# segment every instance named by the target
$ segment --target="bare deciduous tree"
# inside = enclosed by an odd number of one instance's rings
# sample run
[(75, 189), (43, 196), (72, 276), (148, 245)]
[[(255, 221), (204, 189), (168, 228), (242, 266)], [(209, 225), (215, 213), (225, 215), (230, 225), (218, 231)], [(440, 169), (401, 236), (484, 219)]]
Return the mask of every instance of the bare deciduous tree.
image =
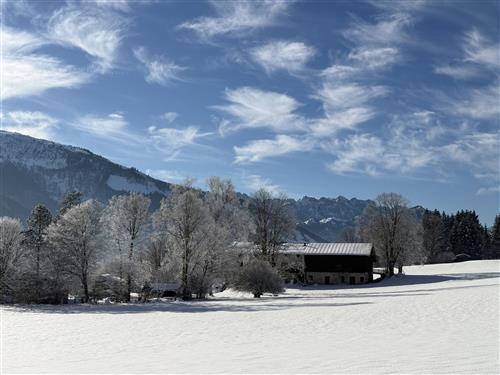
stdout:
[(23, 254), (21, 243), (22, 243), (22, 225), (18, 219), (7, 217), (0, 217), (0, 290), (5, 290), (9, 288), (9, 279), (15, 271), (17, 265)]
[(250, 207), (255, 226), (255, 241), (259, 248), (262, 256), (270, 262), (274, 266), (280, 246), (287, 240), (295, 228), (295, 220), (289, 206), (287, 197), (283, 194), (275, 197), (268, 190), (261, 188), (253, 195)]
[(413, 256), (412, 251), (419, 251), (417, 233), (418, 224), (408, 207), (408, 201), (398, 193), (383, 193), (376, 197), (374, 206), (367, 207), (360, 221), (360, 232), (363, 239), (369, 242), (373, 242), (376, 250), (379, 256), (384, 263), (388, 276), (394, 276), (394, 266), (400, 266), (402, 270), (403, 261), (409, 261)]
[(135, 246), (141, 235), (144, 234), (148, 218), (148, 212), (151, 200), (140, 193), (130, 193), (126, 195), (114, 196), (110, 201), (107, 209), (106, 220), (114, 238), (116, 239), (118, 246), (126, 246), (127, 252), (127, 294), (128, 292), (127, 302), (130, 302), (130, 294), (132, 290), (132, 268)]

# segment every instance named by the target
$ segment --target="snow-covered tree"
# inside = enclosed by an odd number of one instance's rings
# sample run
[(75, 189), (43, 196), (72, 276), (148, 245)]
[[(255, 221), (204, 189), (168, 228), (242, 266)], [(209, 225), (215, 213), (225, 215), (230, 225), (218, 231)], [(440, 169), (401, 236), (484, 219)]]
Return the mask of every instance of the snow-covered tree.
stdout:
[(10, 280), (16, 269), (20, 260), (23, 255), (23, 250), (21, 242), (23, 237), (22, 232), (22, 225), (18, 219), (7, 217), (0, 217), (0, 290), (5, 291), (11, 288)]
[(374, 206), (367, 207), (360, 220), (360, 232), (362, 237), (365, 241), (374, 243), (375, 248), (380, 260), (384, 263), (388, 276), (394, 276), (394, 266), (399, 266), (401, 272), (404, 261), (411, 263), (420, 258), (421, 253), (421, 249), (419, 237), (419, 225), (414, 216), (408, 207), (408, 201), (398, 193), (383, 193), (376, 197)]
[(134, 251), (138, 240), (145, 234), (148, 218), (148, 212), (151, 201), (142, 194), (133, 192), (126, 195), (114, 196), (110, 201), (106, 211), (106, 220), (112, 236), (116, 241), (121, 250), (123, 247), (127, 252), (127, 265), (126, 269), (128, 297), (126, 302), (130, 301), (130, 294), (132, 290), (133, 280)]
[(234, 289), (242, 291), (251, 292), (255, 298), (260, 298), (263, 293), (271, 293), (275, 294), (283, 292), (283, 282), (276, 270), (272, 268), (269, 262), (259, 259), (255, 259), (243, 267), (242, 268), (238, 278), (234, 285)]
[(295, 228), (295, 220), (289, 206), (287, 197), (283, 194), (274, 197), (268, 189), (261, 188), (252, 196), (250, 208), (255, 227), (254, 241), (258, 246), (262, 256), (270, 262), (274, 266), (276, 257), (279, 251), (280, 246), (289, 238)]
[(188, 185), (175, 189), (168, 198), (162, 200), (161, 206), (154, 215), (155, 227), (165, 232), (168, 237), (173, 252), (172, 256), (178, 260), (180, 264), (180, 279), (183, 299), (190, 299), (193, 292), (193, 287), (192, 282), (195, 274), (203, 264), (211, 249), (210, 242), (214, 228), (214, 222), (207, 206), (200, 196), (200, 192), (193, 189)]
[(91, 274), (97, 263), (99, 252), (102, 248), (101, 234), (101, 217), (102, 207), (96, 200), (90, 200), (69, 209), (61, 216), (59, 220), (51, 225), (48, 230), (48, 236), (49, 242), (53, 248), (58, 259), (63, 261), (65, 271), (77, 278), (81, 284), (83, 290), (85, 302), (88, 302), (90, 297), (89, 288)]

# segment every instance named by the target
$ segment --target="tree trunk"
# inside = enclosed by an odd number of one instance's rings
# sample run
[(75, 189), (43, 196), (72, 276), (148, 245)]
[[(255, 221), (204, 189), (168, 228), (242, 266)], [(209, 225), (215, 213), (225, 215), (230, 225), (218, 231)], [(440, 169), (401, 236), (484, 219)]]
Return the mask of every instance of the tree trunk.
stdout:
[(134, 245), (133, 240), (131, 240), (129, 246), (128, 264), (127, 281), (127, 292), (126, 301), (128, 304), (131, 300), (132, 282), (132, 280), (131, 272), (133, 253), (133, 247)]
[(40, 245), (37, 245), (36, 265), (36, 287), (35, 285), (36, 291), (36, 302), (39, 303), (40, 303)]
[(84, 290), (84, 302), (87, 303), (89, 302), (90, 298), (89, 299), (89, 294), (88, 283), (86, 278), (85, 277), (82, 281)]

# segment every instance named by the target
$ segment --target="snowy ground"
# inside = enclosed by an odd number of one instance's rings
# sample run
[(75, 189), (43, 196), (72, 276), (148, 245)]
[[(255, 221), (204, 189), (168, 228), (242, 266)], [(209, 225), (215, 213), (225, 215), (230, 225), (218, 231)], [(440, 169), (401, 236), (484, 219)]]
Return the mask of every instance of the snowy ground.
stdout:
[(32, 308), (4, 307), (2, 315), (2, 373), (11, 373), (319, 373), (499, 373), (499, 289), (500, 261), (476, 261), (454, 264), (408, 267), (405, 276), (366, 286), (326, 288), (288, 289), (283, 296), (255, 300), (225, 292), (212, 301), (187, 303), (175, 302), (144, 305), (69, 306)]

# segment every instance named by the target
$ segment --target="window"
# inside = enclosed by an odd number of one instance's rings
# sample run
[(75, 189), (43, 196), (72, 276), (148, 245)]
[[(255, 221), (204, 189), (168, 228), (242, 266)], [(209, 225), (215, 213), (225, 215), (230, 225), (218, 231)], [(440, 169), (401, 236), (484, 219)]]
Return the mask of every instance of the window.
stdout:
[(341, 282), (344, 283), (345, 283), (345, 276), (341, 276)]
[(360, 277), (360, 283), (364, 283), (364, 277)]
[(313, 276), (312, 275), (308, 275), (309, 280), (312, 281), (313, 280)]

